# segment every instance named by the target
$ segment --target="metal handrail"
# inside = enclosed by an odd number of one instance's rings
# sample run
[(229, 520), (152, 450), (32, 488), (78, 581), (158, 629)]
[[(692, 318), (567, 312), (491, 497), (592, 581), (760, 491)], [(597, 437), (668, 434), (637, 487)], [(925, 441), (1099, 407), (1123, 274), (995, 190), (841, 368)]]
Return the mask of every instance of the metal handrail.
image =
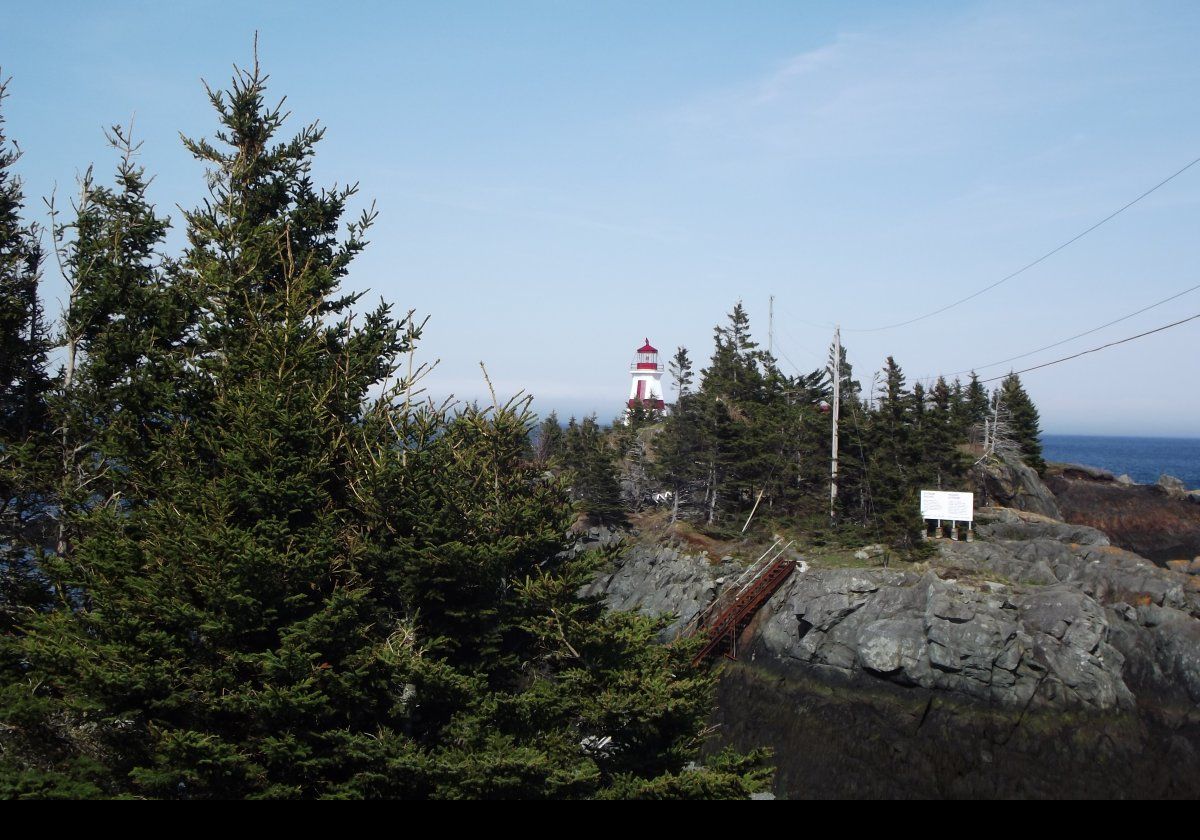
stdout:
[(796, 568), (798, 562), (791, 560), (780, 561), (777, 554), (764, 574), (756, 577), (720, 614), (706, 629), (708, 638), (702, 650), (694, 657), (693, 661), (696, 665), (728, 641), (735, 646), (738, 629), (767, 602)]
[[(702, 622), (720, 607), (738, 599), (765, 573), (770, 569), (775, 562), (796, 540), (790, 540), (776, 551), (777, 546), (783, 541), (777, 537), (770, 547), (731, 585), (727, 587), (708, 605), (697, 613), (680, 632), (680, 636), (685, 637), (697, 632)], [(763, 562), (770, 555), (770, 559)]]

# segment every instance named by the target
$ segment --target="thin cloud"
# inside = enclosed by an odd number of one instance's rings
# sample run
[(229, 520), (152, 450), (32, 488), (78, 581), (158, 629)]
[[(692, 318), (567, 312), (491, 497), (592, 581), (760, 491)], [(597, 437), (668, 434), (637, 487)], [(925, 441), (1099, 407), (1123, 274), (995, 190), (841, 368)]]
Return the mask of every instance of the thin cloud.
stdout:
[(905, 156), (934, 153), (989, 132), (1002, 131), (1009, 115), (1068, 97), (1077, 89), (1069, 74), (1046, 74), (1047, 66), (1069, 68), (1072, 56), (1063, 53), (1063, 39), (1042, 32), (1028, 17), (987, 16), (961, 19), (924, 33), (845, 32), (829, 43), (787, 59), (763, 77), (705, 95), (673, 111), (667, 121), (693, 134), (699, 142), (741, 143), (749, 154), (769, 153), (807, 158), (842, 158), (850, 156)]

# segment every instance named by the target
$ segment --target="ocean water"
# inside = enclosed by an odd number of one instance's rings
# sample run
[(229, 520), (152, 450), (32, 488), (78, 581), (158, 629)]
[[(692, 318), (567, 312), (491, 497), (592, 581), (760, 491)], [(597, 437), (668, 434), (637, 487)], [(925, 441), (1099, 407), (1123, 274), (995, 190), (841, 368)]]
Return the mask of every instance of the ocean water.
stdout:
[(1043, 457), (1048, 461), (1082, 464), (1107, 469), (1115, 475), (1128, 474), (1139, 483), (1150, 484), (1156, 482), (1161, 474), (1168, 474), (1181, 479), (1189, 489), (1200, 489), (1200, 438), (1161, 438), (1055, 435), (1043, 434), (1042, 439)]

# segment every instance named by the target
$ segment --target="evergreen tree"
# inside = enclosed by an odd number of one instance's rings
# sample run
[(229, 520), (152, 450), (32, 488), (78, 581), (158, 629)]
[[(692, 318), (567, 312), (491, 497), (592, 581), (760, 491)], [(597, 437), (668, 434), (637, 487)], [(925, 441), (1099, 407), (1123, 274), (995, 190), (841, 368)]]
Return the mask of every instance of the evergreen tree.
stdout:
[[(848, 360), (846, 344), (841, 343), (841, 359), (838, 366), (841, 379), (840, 386), (840, 395), (842, 400), (846, 401), (859, 399), (862, 391), (861, 384), (853, 378), (853, 367)], [(831, 349), (830, 355), (831, 359), (833, 354)]]
[(913, 395), (905, 391), (905, 377), (899, 365), (890, 355), (886, 361), (883, 381), (877, 402), (877, 408), (871, 415), (865, 442), (866, 462), (863, 467), (875, 516), (875, 523), (882, 528), (885, 535), (907, 544), (920, 529), (920, 520), (917, 508), (918, 493), (926, 464), (920, 438), (916, 430), (917, 417)]
[(981, 383), (976, 373), (972, 371), (965, 395), (965, 417), (968, 428), (975, 427), (982, 427), (990, 414), (990, 400), (987, 390)]
[[(374, 573), (395, 581), (396, 609), (416, 616), (412, 631), (425, 666), (439, 665), (431, 675), (414, 674), (410, 693), (418, 710), (407, 730), (417, 752), (398, 765), (404, 772), (378, 782), (394, 794), (441, 797), (743, 796), (764, 780), (748, 758), (727, 756), (687, 769), (710, 706), (711, 677), (689, 665), (689, 645), (659, 646), (652, 641), (665, 624), (630, 614), (607, 612), (598, 599), (579, 599), (576, 594), (594, 577), (596, 558), (563, 552), (562, 535), (571, 518), (571, 506), (558, 485), (519, 458), (528, 420), (520, 405), (508, 405), (489, 413), (472, 408), (447, 423), (439, 418), (414, 421), (402, 415), (372, 428), (400, 427), (409, 440), (430, 440), (380, 472), (367, 501), (382, 529)], [(413, 427), (442, 430), (430, 435)]]
[(692, 362), (685, 347), (680, 346), (668, 364), (668, 370), (676, 386), (676, 398), (677, 402), (685, 395), (689, 393), (692, 387), (694, 379), (693, 366)]
[[(6, 685), (40, 708), (22, 718), (5, 711), (4, 732), (29, 733), (48, 708), (70, 734), (60, 754), (0, 765), (0, 790), (15, 795), (90, 794), (172, 797), (438, 796), (442, 797), (745, 796), (766, 782), (756, 758), (725, 755), (694, 763), (712, 701), (712, 678), (689, 664), (695, 647), (652, 644), (663, 623), (614, 612), (576, 594), (595, 572), (595, 560), (564, 551), (571, 509), (559, 485), (526, 458), (531, 419), (524, 408), (410, 410), (411, 378), (365, 402), (419, 338), (420, 326), (381, 306), (355, 322), (355, 297), (338, 291), (373, 217), (369, 213), (339, 230), (352, 190), (317, 191), (308, 176), (319, 127), (279, 143), (283, 112), (265, 104), (265, 79), (256, 68), (237, 74), (231, 92), (210, 94), (222, 126), (216, 140), (186, 143), (209, 170), (210, 200), (186, 215), (189, 249), (175, 272), (161, 274), (145, 248), (107, 252), (108, 268), (84, 256), (105, 243), (88, 225), (152, 242), (162, 225), (128, 183), (86, 205), (74, 239), (79, 293), (72, 311), (105, 313), (73, 322), (80, 364), (61, 397), (65, 416), (91, 418), (93, 433), (75, 425), (65, 449), (87, 446), (74, 466), (116, 493), (78, 496), (70, 538), (47, 566), (68, 597), (62, 609), (30, 616), (19, 648), (30, 678)], [(609, 449), (593, 417), (566, 435), (585, 456), (581, 478), (593, 488), (615, 478)], [(166, 325), (152, 346), (128, 346), (109, 327), (123, 316)], [(155, 370), (162, 390), (138, 390), (138, 370)], [(120, 403), (99, 400), (98, 381), (126, 390)], [(123, 314), (107, 295), (119, 287), (131, 294)]]
[(969, 442), (971, 425), (968, 415), (966, 400), (966, 392), (960, 379), (956, 377), (949, 387), (949, 410), (951, 423), (955, 438)]
[(7, 81), (0, 78), (0, 438), (6, 449), (25, 439), (43, 424), (45, 414), (44, 399), (48, 386), (45, 368), (48, 340), (38, 293), (42, 256), (38, 229), (22, 220), (24, 197), (20, 181), (13, 170), (21, 151), (5, 136), (3, 104), (7, 94)]
[(771, 447), (762, 440), (759, 433), (767, 427), (756, 422), (755, 417), (769, 399), (764, 357), (751, 337), (749, 318), (739, 301), (729, 315), (726, 324), (714, 327), (714, 351), (708, 367), (704, 371), (696, 410), (704, 431), (699, 439), (704, 442), (708, 473), (705, 492), (705, 520), (713, 524), (721, 514), (743, 509), (763, 486), (762, 481), (770, 467)]
[(622, 524), (625, 520), (625, 511), (618, 474), (617, 457), (593, 414), (577, 425), (572, 417), (565, 436), (563, 463), (573, 499), (577, 502), (579, 509), (592, 521), (599, 524)]
[(564, 433), (556, 412), (552, 411), (538, 427), (536, 434), (535, 455), (537, 462), (544, 466), (548, 466), (557, 460), (561, 454), (564, 440)]
[[(211, 200), (188, 216), (190, 250), (182, 270), (202, 296), (201, 345), (194, 361), (207, 397), (190, 402), (188, 415), (160, 426), (158, 401), (122, 405), (98, 416), (107, 430), (155, 437), (153, 451), (127, 446), (120, 465), (128, 495), (85, 511), (77, 522), (73, 541), (51, 566), (52, 575), (83, 596), (76, 606), (41, 618), (26, 646), (29, 659), (44, 676), (40, 690), (62, 703), (63, 713), (98, 726), (90, 757), (107, 765), (109, 792), (161, 796), (291, 796), (335, 793), (359, 771), (357, 752), (374, 751), (379, 731), (402, 724), (393, 693), (406, 668), (388, 642), (394, 624), (378, 612), (355, 565), (362, 550), (351, 502), (360, 437), (354, 431), (366, 390), (391, 369), (391, 358), (407, 341), (382, 308), (354, 329), (349, 322), (350, 297), (332, 297), (370, 219), (351, 225), (347, 242), (335, 238), (348, 191), (316, 192), (307, 175), (319, 130), (311, 126), (291, 141), (271, 145), (284, 115), (263, 105), (263, 79), (256, 71), (239, 75), (229, 96), (213, 93), (227, 151), (202, 140), (187, 145), (210, 168)], [(141, 292), (145, 275), (122, 276), (119, 267), (137, 263), (147, 253), (136, 246), (129, 257), (109, 260), (117, 274), (97, 276), (88, 248), (114, 241), (88, 233), (89, 205), (76, 244), (80, 294), (69, 318), (91, 300), (101, 304), (118, 289)], [(129, 348), (103, 334), (108, 316), (82, 317), (73, 331), (89, 361), (87, 381), (104, 380), (105, 362), (125, 351), (143, 361), (146, 348)], [(148, 242), (162, 226), (139, 211), (120, 211), (132, 190), (128, 182), (112, 203), (96, 201), (97, 225), (145, 224)], [(130, 386), (128, 357), (112, 363), (112, 380)], [(70, 388), (66, 398), (89, 414), (94, 404)], [(193, 387), (176, 376), (169, 387)]]
[(48, 344), (38, 292), (42, 256), (37, 228), (23, 222), (24, 197), (21, 184), (13, 169), (20, 156), (19, 148), (8, 140), (4, 128), (3, 104), (7, 94), (7, 81), (0, 78), (0, 573), (0, 621), (28, 595), (32, 519), (39, 517), (33, 475), (38, 471), (33, 444), (47, 432), (45, 399), (49, 384), (45, 371)]
[(655, 440), (656, 458), (652, 471), (656, 479), (672, 493), (671, 523), (675, 522), (681, 514), (700, 510), (709, 473), (707, 457), (708, 447), (705, 437), (706, 430), (703, 421), (703, 402), (700, 396), (684, 391), (680, 395), (665, 422), (662, 434)]
[[(46, 726), (47, 708), (41, 700), (28, 696), (30, 677), (21, 646), (26, 616), (52, 609), (54, 598), (38, 559), (52, 529), (52, 507), (47, 476), (54, 466), (46, 456), (50, 428), (46, 399), (50, 384), (45, 369), (49, 341), (38, 294), (42, 257), (39, 229), (23, 220), (24, 198), (21, 184), (13, 169), (21, 154), (5, 134), (3, 109), (8, 82), (0, 77), (0, 798), (61, 787), (72, 795), (87, 795), (95, 788), (74, 785), (55, 769), (63, 745), (52, 727)], [(26, 781), (19, 785), (10, 782), (19, 774)]]
[(714, 352), (708, 367), (703, 373), (704, 389), (711, 393), (718, 393), (727, 399), (738, 402), (760, 398), (763, 381), (761, 366), (762, 354), (757, 349), (757, 345), (751, 338), (749, 318), (740, 300), (729, 314), (725, 325), (719, 325), (714, 328)]
[(193, 342), (197, 316), (196, 301), (177, 265), (160, 254), (170, 221), (158, 215), (146, 195), (150, 179), (136, 162), (138, 148), (125, 129), (115, 125), (105, 136), (120, 156), (113, 188), (94, 183), (90, 169), (84, 177), (74, 222), (55, 231), (60, 242), (72, 234), (64, 249), (64, 265), (71, 294), (63, 325), (69, 358), (68, 381), (61, 383), (57, 421), (59, 428), (68, 427), (69, 441), (92, 461), (91, 469), (110, 467), (106, 483), (121, 491), (122, 462), (146, 457), (153, 437), (165, 431), (174, 418), (191, 413), (196, 407), (183, 402), (196, 387), (184, 387), (185, 369)]
[(924, 457), (930, 466), (931, 485), (939, 489), (949, 489), (959, 486), (969, 462), (957, 446), (966, 438), (957, 420), (955, 393), (943, 377), (939, 377), (930, 393), (930, 409), (926, 420), (922, 446)]
[(1042, 456), (1040, 420), (1036, 407), (1024, 389), (1016, 373), (1010, 373), (1001, 383), (998, 393), (998, 398), (1006, 410), (1014, 439), (1026, 464), (1034, 469), (1040, 474), (1045, 471), (1046, 465)]
[[(674, 519), (682, 513), (712, 523), (723, 518), (743, 518), (757, 502), (774, 517), (814, 513), (818, 483), (827, 492), (828, 461), (824, 455), (829, 426), (819, 404), (830, 397), (830, 378), (825, 370), (794, 378), (783, 375), (773, 361), (751, 340), (749, 319), (741, 304), (736, 304), (726, 323), (714, 329), (714, 352), (697, 391), (683, 393), (654, 444), (657, 457), (655, 472), (660, 482), (675, 495)], [(850, 368), (843, 357), (843, 376), (849, 378)], [(855, 388), (843, 380), (848, 393), (853, 394)], [(672, 367), (684, 367), (678, 360)]]
[(114, 187), (97, 184), (89, 167), (82, 179), (72, 222), (56, 224), (54, 234), (69, 293), (63, 320), (64, 364), (49, 402), (58, 453), (56, 496), (58, 519), (55, 549), (65, 555), (76, 523), (98, 506), (137, 504), (141, 491), (130, 483), (136, 475), (129, 465), (149, 459), (155, 438), (165, 433), (175, 418), (194, 415), (195, 383), (185, 384), (196, 323), (196, 307), (174, 264), (160, 253), (170, 221), (158, 215), (146, 196), (149, 180), (135, 160), (138, 149), (126, 131), (114, 126), (105, 137), (120, 156)]
[(913, 384), (909, 406), (910, 417), (909, 427), (912, 434), (920, 443), (925, 437), (926, 427), (927, 392), (922, 382), (918, 381)]

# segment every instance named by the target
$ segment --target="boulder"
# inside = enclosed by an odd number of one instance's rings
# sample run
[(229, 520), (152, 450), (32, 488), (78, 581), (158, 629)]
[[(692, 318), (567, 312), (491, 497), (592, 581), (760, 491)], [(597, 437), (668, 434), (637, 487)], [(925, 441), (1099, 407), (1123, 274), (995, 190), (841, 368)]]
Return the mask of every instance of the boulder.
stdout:
[(1182, 480), (1176, 477), (1164, 474), (1159, 477), (1156, 486), (1172, 498), (1179, 499), (1185, 498), (1188, 492), (1186, 486)]
[(992, 456), (977, 465), (974, 470), (977, 490), (976, 505), (992, 504), (1035, 513), (1059, 519), (1061, 515), (1053, 494), (1042, 481), (1035, 471), (1013, 456)]
[(1086, 465), (1073, 464), (1054, 465), (1054, 471), (1067, 477), (1088, 479), (1098, 481), (1112, 482), (1117, 480), (1111, 471)]

